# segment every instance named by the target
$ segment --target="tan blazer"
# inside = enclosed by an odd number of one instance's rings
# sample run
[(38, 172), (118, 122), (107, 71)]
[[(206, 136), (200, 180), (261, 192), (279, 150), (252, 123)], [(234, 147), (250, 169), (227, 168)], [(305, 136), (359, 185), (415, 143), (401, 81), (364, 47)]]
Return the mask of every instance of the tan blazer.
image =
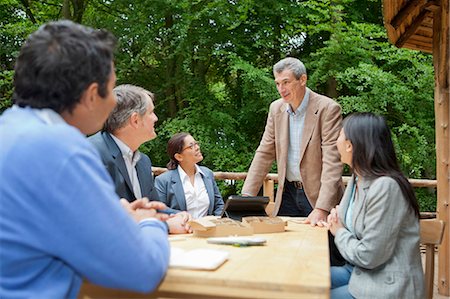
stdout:
[[(329, 211), (340, 201), (343, 192), (342, 179), (342, 166), (336, 144), (342, 124), (341, 108), (336, 102), (329, 98), (311, 91), (305, 119), (301, 147), (300, 170), (306, 195), (313, 208), (318, 208)], [(264, 133), (259, 146), (255, 154), (242, 190), (242, 194), (256, 195), (260, 189), (263, 181), (271, 167), (276, 158), (278, 173), (278, 187), (273, 215), (277, 215), (281, 204), (283, 190), (285, 181), (289, 139), (289, 120), (287, 110), (287, 104), (281, 98), (271, 103)]]

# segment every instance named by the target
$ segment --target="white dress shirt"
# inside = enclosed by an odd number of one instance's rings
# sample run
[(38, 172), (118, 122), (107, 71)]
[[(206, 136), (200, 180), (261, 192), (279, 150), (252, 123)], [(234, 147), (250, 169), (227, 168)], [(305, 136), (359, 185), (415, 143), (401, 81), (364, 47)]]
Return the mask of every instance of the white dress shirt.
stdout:
[(142, 197), (142, 194), (139, 181), (137, 174), (136, 167), (137, 162), (140, 160), (140, 153), (137, 151), (133, 153), (132, 151), (125, 143), (115, 136), (111, 134), (111, 136), (116, 143), (120, 150), (122, 154), (125, 163), (129, 178), (131, 182), (133, 188), (133, 192), (136, 198), (138, 199)]
[(182, 168), (178, 165), (177, 169), (182, 183), (185, 195), (187, 211), (190, 215), (191, 213), (193, 220), (207, 215), (210, 202), (206, 188), (202, 177), (203, 173), (199, 167), (195, 165), (196, 170), (194, 180), (193, 186), (188, 176)]

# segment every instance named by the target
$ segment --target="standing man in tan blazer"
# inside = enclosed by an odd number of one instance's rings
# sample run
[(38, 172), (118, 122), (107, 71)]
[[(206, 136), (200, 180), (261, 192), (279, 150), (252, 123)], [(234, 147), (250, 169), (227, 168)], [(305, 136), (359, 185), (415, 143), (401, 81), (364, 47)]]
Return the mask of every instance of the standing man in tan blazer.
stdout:
[(276, 158), (278, 173), (278, 187), (273, 215), (307, 217), (306, 224), (322, 226), (321, 221), (326, 221), (329, 212), (340, 200), (342, 196), (342, 166), (336, 146), (336, 142), (341, 128), (342, 119), (340, 106), (330, 98), (316, 93), (306, 87), (307, 77), (305, 66), (301, 61), (295, 58), (288, 57), (275, 64), (273, 70), (276, 85), (281, 98), (271, 104), (264, 133), (249, 170), (242, 191), (242, 195), (255, 196), (259, 191), (263, 181)]

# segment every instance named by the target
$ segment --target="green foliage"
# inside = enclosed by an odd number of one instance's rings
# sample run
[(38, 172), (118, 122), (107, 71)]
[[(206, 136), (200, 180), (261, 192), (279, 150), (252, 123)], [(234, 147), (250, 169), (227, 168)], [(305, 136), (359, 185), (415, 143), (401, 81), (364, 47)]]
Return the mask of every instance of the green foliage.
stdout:
[[(21, 2), (16, 0), (3, 0), (0, 4), (0, 113), (13, 104), (11, 102), (13, 91), (13, 71), (15, 58), (18, 54), (21, 46), (27, 36), (38, 28), (37, 24), (33, 23), (27, 15)], [(45, 16), (44, 19), (49, 20)]]
[[(411, 50), (397, 49), (387, 43), (386, 35), (382, 26), (374, 24), (359, 24), (354, 22), (336, 31), (326, 43), (327, 47), (321, 49), (311, 56), (316, 59), (309, 63), (315, 71), (310, 78), (310, 84), (326, 93), (334, 93), (342, 107), (344, 115), (357, 111), (370, 111), (385, 116), (392, 130), (402, 168), (409, 177), (414, 178), (428, 177), (433, 179), (435, 172), (435, 160), (429, 158), (434, 156), (434, 110), (433, 87), (434, 81), (431, 57)], [(330, 90), (329, 82), (330, 78), (335, 82), (335, 90)]]
[(4, 111), (4, 110), (12, 105), (11, 101), (13, 90), (12, 82), (13, 78), (13, 71), (9, 71), (8, 70), (0, 72), (0, 112)]
[(435, 212), (436, 210), (436, 190), (433, 188), (416, 188), (415, 191), (416, 195), (418, 199), (420, 211), (429, 212)]
[[(159, 118), (157, 129), (158, 137), (142, 146), (142, 150), (151, 156), (154, 165), (163, 166), (167, 163), (166, 146), (168, 140), (175, 132), (188, 131), (199, 141), (205, 158), (203, 164), (216, 171), (246, 171), (262, 135), (270, 102), (279, 97), (273, 82), (272, 65), (285, 56), (296, 56), (305, 62), (308, 70), (308, 87), (334, 98), (342, 105), (344, 115), (357, 111), (371, 111), (385, 116), (391, 128), (401, 166), (410, 178), (435, 178), (433, 78), (432, 57), (418, 52), (396, 48), (388, 43), (382, 17), (381, 0), (331, 0), (278, 1), (266, 0), (177, 0), (125, 1), (86, 0), (80, 9), (64, 7), (61, 0), (32, 1), (3, 0), (0, 6), (0, 112), (11, 105), (13, 69), (14, 60), (25, 37), (42, 23), (60, 18), (67, 9), (73, 18), (80, 18), (84, 24), (112, 31), (120, 41), (116, 57), (117, 84), (129, 83), (141, 86), (156, 94), (156, 113)], [(418, 188), (422, 209), (432, 209), (435, 194)], [(242, 182), (235, 185), (220, 182), (222, 193), (239, 192)]]

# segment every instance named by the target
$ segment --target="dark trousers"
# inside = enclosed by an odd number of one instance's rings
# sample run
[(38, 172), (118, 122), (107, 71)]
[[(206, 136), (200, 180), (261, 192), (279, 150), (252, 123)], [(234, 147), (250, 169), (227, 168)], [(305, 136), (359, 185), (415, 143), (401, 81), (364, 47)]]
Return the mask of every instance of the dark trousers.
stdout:
[[(307, 217), (313, 209), (303, 189), (299, 188), (296, 188), (294, 184), (286, 180), (285, 182), (281, 205), (277, 216), (303, 217)], [(329, 231), (328, 234), (329, 244), (330, 262), (331, 266), (341, 266), (345, 264), (345, 260), (341, 255), (334, 242), (334, 237)]]

